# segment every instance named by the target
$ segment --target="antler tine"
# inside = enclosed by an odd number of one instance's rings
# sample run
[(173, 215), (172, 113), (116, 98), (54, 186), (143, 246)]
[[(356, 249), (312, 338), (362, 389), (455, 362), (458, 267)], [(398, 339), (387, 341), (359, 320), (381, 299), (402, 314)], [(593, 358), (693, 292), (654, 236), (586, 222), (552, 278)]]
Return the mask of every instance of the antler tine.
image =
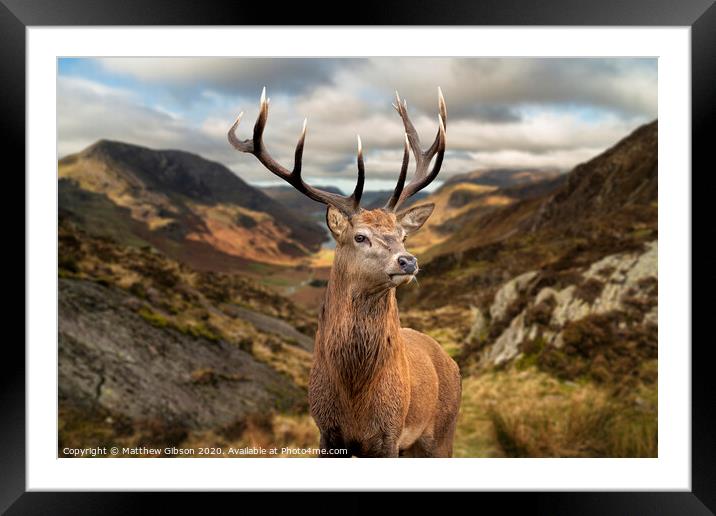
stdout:
[[(404, 125), (410, 148), (416, 160), (416, 165), (414, 177), (408, 185), (403, 188), (395, 204), (392, 198), (389, 204), (393, 203), (392, 209), (394, 210), (408, 198), (429, 185), (435, 178), (440, 170), (444, 156), (446, 141), (445, 129), (447, 116), (447, 110), (442, 91), (438, 87), (438, 101), (439, 113), (438, 117), (439, 127), (435, 139), (429, 148), (423, 151), (421, 147), (419, 136), (407, 112), (407, 102), (400, 99), (398, 92), (396, 90), (396, 102), (394, 106), (400, 115)], [(434, 156), (435, 160), (432, 170), (428, 173), (428, 168)]]
[(266, 87), (262, 91), (259, 114), (253, 129), (253, 139), (239, 140), (236, 135), (236, 130), (243, 116), (243, 112), (238, 116), (228, 133), (228, 142), (239, 151), (252, 154), (270, 171), (293, 186), (297, 190), (315, 201), (325, 204), (334, 206), (348, 215), (352, 215), (360, 209), (359, 204), (362, 193), (364, 181), (364, 167), (362, 153), (359, 140), (358, 171), (358, 180), (354, 192), (349, 197), (321, 190), (311, 186), (304, 182), (301, 175), (302, 167), (302, 157), (306, 133), (307, 120), (304, 120), (303, 128), (295, 150), (294, 159), (294, 166), (292, 170), (288, 170), (272, 158), (266, 149), (262, 139), (268, 116), (268, 108), (270, 100), (266, 98)]
[[(447, 117), (447, 110), (445, 102), (442, 91), (440, 87), (438, 87), (438, 96), (439, 120), (442, 121), (442, 130), (444, 133), (446, 129)], [(438, 133), (432, 145), (428, 152), (428, 153), (432, 152), (435, 153), (437, 145), (439, 145), (440, 128), (438, 128)]]
[(409, 162), (409, 140), (406, 132), (405, 137), (405, 141), (402, 165), (398, 181), (392, 196), (385, 206), (385, 209), (394, 210), (402, 193), (407, 173)]
[(357, 136), (357, 142), (358, 146), (357, 157), (358, 179), (353, 192), (350, 198), (353, 202), (354, 210), (358, 211), (360, 200), (362, 195), (364, 184), (365, 176), (364, 157), (363, 159), (362, 142), (359, 134)]

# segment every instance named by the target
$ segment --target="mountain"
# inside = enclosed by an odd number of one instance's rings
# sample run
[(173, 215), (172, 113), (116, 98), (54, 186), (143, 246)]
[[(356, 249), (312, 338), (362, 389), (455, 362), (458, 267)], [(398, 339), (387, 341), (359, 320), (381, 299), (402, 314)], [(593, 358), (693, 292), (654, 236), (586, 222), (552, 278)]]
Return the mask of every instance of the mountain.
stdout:
[[(303, 260), (318, 244), (299, 253), (252, 251), (289, 267), (256, 263), (245, 251), (229, 254), (222, 246), (237, 242), (237, 217), (247, 237), (267, 240), (273, 227), (292, 243), (303, 224), (324, 216), (321, 204), (311, 214), (308, 203), (286, 187), (273, 198), (234, 181), (191, 173), (210, 162), (185, 160), (186, 154), (173, 155), (139, 148), (108, 142), (61, 162), (59, 229), (59, 447), (120, 446), (316, 447), (319, 435), (306, 407), (306, 390), (316, 318), (314, 308), (324, 286), (333, 252), (326, 248)], [(458, 457), (655, 457), (658, 443), (658, 206), (657, 202), (658, 126), (656, 122), (641, 127), (609, 149), (565, 174), (479, 171), (447, 183), (427, 197), (438, 205), (429, 225), (407, 241), (409, 250), (420, 244), (420, 280), (398, 289), (401, 324), (432, 335), (459, 363), (463, 381), (463, 396), (454, 449)], [(293, 221), (260, 210), (268, 202), (287, 212)], [(216, 230), (222, 220), (230, 229)]]
[(325, 232), (308, 218), (282, 205), (246, 183), (221, 164), (207, 160), (190, 153), (172, 150), (155, 150), (119, 142), (101, 140), (81, 152), (59, 160), (59, 209), (96, 234), (109, 235), (131, 244), (149, 244), (171, 256), (202, 270), (231, 270), (244, 268), (251, 262), (292, 264), (318, 250), (325, 239)]
[[(657, 456), (658, 272), (658, 125), (656, 121), (642, 126), (604, 152), (563, 175), (541, 182), (474, 192), (474, 198), (506, 198), (494, 207), (473, 206), (438, 224), (433, 232), (446, 231), (447, 236), (421, 254), (420, 283), (398, 291), (402, 322), (431, 335), (445, 345), (459, 363), (463, 377), (463, 417), (457, 431), (465, 438), (463, 446), (496, 456)], [(435, 196), (449, 207), (454, 185), (447, 184)], [(494, 435), (498, 445), (486, 443), (485, 434)]]
[[(419, 192), (404, 203), (403, 208), (425, 202), (432, 202), (436, 204), (436, 208), (427, 225), (412, 241), (414, 248), (423, 249), (435, 244), (454, 232), (454, 226), (439, 227), (444, 223), (450, 220), (456, 221), (463, 212), (479, 207), (488, 207), (511, 202), (515, 200), (535, 196), (555, 188), (564, 179), (564, 175), (554, 170), (528, 169), (490, 169), (470, 172), (452, 176), (434, 193)], [(292, 210), (307, 215), (323, 225), (325, 216), (325, 207), (307, 198), (289, 186), (279, 185), (260, 188), (268, 196)], [(369, 191), (364, 191), (360, 205), (367, 209), (381, 208), (392, 195), (392, 191)], [(319, 186), (319, 188), (336, 193), (345, 194), (336, 187)]]
[[(301, 214), (319, 222), (325, 226), (325, 215), (326, 209), (325, 205), (312, 200), (289, 185), (281, 185), (277, 186), (267, 186), (260, 188), (261, 191), (278, 203), (295, 212)], [(340, 189), (330, 186), (318, 186), (316, 187), (329, 192), (345, 195)]]
[(476, 217), (486, 215), (522, 200), (534, 199), (557, 189), (567, 177), (554, 171), (523, 170), (517, 169), (495, 169), (476, 171), (451, 177), (437, 190), (424, 198), (423, 202), (431, 202), (435, 204), (435, 210), (426, 224), (409, 242), (412, 249), (429, 258), (442, 243), (449, 239), (465, 243), (464, 236), (457, 237)]
[(482, 169), (476, 170), (462, 174), (455, 175), (446, 180), (444, 184), (448, 185), (456, 183), (470, 183), (505, 188), (530, 184), (548, 179), (553, 179), (561, 175), (560, 171), (549, 169), (532, 169), (510, 168), (503, 168), (501, 169)]
[(658, 126), (656, 121), (638, 128), (630, 135), (603, 153), (586, 163), (578, 165), (567, 177), (566, 184), (542, 206), (533, 223), (534, 228), (559, 226), (563, 228), (579, 224), (589, 218), (618, 217), (624, 216), (628, 219), (632, 216), (637, 216), (637, 212), (645, 210), (650, 215), (654, 214), (648, 207), (657, 202), (658, 192), (657, 164)]
[[(382, 207), (386, 204), (393, 194), (393, 190), (372, 190), (364, 192), (361, 201), (361, 205), (367, 209), (373, 209)], [(401, 205), (401, 209), (418, 204), (425, 200), (428, 196), (427, 192), (422, 191), (415, 194), (408, 199)]]
[(149, 247), (117, 244), (112, 238), (90, 235), (61, 213), (59, 220), (59, 374), (60, 446), (142, 445), (171, 445), (244, 441), (259, 437), (270, 441), (274, 420), (288, 432), (297, 425), (315, 440), (306, 418), (306, 388), (315, 328), (314, 318), (285, 298), (246, 276), (208, 271), (196, 271)]
[[(320, 222), (321, 224), (325, 224), (325, 217), (326, 207), (308, 198), (290, 186), (269, 186), (260, 188), (263, 192), (276, 201), (282, 204), (286, 207), (296, 212), (308, 215), (313, 219)], [(361, 206), (367, 209), (371, 209), (383, 206), (392, 195), (392, 191), (381, 191), (373, 190), (363, 192), (361, 202)], [(420, 192), (405, 202), (405, 206), (408, 206), (426, 198), (427, 194)], [(336, 187), (326, 186), (317, 186), (323, 190), (344, 195), (346, 194)]]
[[(657, 121), (637, 129), (630, 135), (597, 157), (576, 167), (568, 174), (548, 181), (545, 188), (541, 183), (504, 190), (487, 191), (499, 206), (489, 210), (481, 209), (464, 210), (462, 218), (455, 219), (457, 230), (428, 250), (428, 266), (438, 279), (442, 273), (462, 279), (453, 285), (439, 279), (434, 286), (430, 277), (421, 278), (422, 292), (419, 303), (427, 304), (460, 301), (466, 305), (476, 304), (476, 287), (484, 297), (485, 287), (493, 289), (502, 282), (532, 268), (586, 266), (610, 254), (638, 249), (657, 237)], [(527, 188), (529, 192), (520, 199), (518, 191)], [(450, 185), (445, 185), (442, 195), (450, 191)]]

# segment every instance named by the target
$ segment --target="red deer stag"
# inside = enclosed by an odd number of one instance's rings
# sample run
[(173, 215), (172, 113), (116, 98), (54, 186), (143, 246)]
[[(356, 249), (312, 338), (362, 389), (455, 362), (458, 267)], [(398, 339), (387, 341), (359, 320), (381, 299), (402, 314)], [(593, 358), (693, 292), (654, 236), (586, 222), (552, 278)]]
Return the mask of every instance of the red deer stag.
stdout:
[[(235, 135), (241, 114), (228, 132), (229, 143), (239, 151), (253, 154), (265, 167), (311, 199), (327, 205), (326, 222), (336, 242), (335, 258), (320, 314), (308, 390), (310, 411), (320, 430), (321, 456), (336, 457), (338, 449), (348, 449), (350, 455), (366, 457), (392, 457), (405, 456), (450, 457), (461, 396), (461, 380), (458, 366), (433, 338), (409, 328), (401, 328), (395, 293), (396, 287), (410, 282), (418, 272), (417, 259), (404, 249), (404, 240), (423, 225), (434, 209), (434, 204), (425, 204), (398, 211), (400, 205), (435, 179), (441, 167), (446, 145), (445, 129), (447, 112), (443, 96), (439, 90), (439, 127), (434, 143), (424, 151), (421, 147), (419, 136), (407, 113), (407, 103), (396, 94), (396, 107), (405, 127), (405, 144), (401, 171), (393, 195), (382, 209), (365, 210), (359, 206), (364, 183), (364, 160), (359, 136), (357, 157), (358, 179), (353, 193), (349, 196), (323, 191), (306, 184), (301, 177), (302, 156), (306, 132), (306, 121), (296, 147), (293, 170), (286, 169), (271, 157), (262, 140), (267, 120), (269, 103), (264, 90), (252, 139), (241, 141)], [(414, 178), (405, 186), (410, 150), (416, 159)], [(434, 166), (427, 172), (434, 157)]]

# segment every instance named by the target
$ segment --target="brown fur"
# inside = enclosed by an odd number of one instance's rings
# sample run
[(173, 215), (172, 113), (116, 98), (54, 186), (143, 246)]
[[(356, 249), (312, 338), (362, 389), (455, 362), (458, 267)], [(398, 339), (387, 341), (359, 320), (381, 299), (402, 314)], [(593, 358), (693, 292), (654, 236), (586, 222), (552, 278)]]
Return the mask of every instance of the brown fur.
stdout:
[[(377, 263), (384, 263), (384, 271), (390, 271), (396, 256), (405, 252), (402, 242), (403, 236), (421, 225), (408, 220), (401, 225), (402, 215), (380, 210), (362, 211), (346, 220), (329, 210), (329, 225), (337, 241), (336, 256), (319, 318), (314, 355), (309, 381), (309, 402), (311, 413), (321, 432), (321, 449), (348, 448), (351, 455), (384, 457), (411, 456), (448, 457), (452, 455), (452, 443), (461, 397), (461, 381), (458, 366), (434, 339), (411, 329), (401, 328), (395, 294), (395, 286)], [(354, 235), (362, 231), (370, 231), (371, 244), (353, 244)]]
[(397, 225), (397, 219), (395, 213), (379, 209), (377, 210), (365, 210), (360, 212), (354, 216), (354, 225), (358, 226), (361, 224), (374, 228), (378, 230), (391, 231), (395, 229)]

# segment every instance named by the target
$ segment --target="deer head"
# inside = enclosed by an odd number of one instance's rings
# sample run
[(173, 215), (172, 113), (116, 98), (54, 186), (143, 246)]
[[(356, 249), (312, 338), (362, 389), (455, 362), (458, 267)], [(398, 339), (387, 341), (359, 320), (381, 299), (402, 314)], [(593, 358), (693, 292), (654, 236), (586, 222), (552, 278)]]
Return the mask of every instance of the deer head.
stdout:
[[(358, 178), (353, 194), (345, 196), (321, 190), (304, 183), (301, 174), (302, 157), (306, 133), (306, 120), (296, 147), (293, 169), (289, 170), (274, 160), (265, 148), (262, 137), (267, 120), (269, 103), (264, 89), (261, 96), (259, 114), (254, 126), (252, 139), (240, 141), (235, 134), (243, 113), (238, 116), (228, 133), (229, 143), (239, 151), (253, 154), (270, 171), (310, 198), (327, 206), (326, 222), (336, 242), (335, 268), (349, 285), (361, 291), (377, 292), (387, 290), (411, 281), (419, 271), (416, 258), (405, 251), (404, 240), (424, 224), (434, 209), (434, 204), (425, 204), (399, 211), (399, 207), (408, 198), (426, 187), (435, 179), (442, 165), (446, 142), (445, 130), (447, 113), (442, 93), (438, 87), (439, 99), (438, 131), (431, 146), (423, 150), (416, 130), (407, 113), (407, 102), (400, 99), (397, 92), (394, 106), (403, 121), (405, 132), (405, 143), (401, 170), (393, 194), (383, 208), (367, 210), (360, 207), (365, 175), (365, 169), (361, 141), (359, 136), (357, 158)], [(415, 174), (409, 184), (405, 185), (411, 151), (416, 161)], [(428, 171), (432, 158), (436, 158), (432, 168)]]

